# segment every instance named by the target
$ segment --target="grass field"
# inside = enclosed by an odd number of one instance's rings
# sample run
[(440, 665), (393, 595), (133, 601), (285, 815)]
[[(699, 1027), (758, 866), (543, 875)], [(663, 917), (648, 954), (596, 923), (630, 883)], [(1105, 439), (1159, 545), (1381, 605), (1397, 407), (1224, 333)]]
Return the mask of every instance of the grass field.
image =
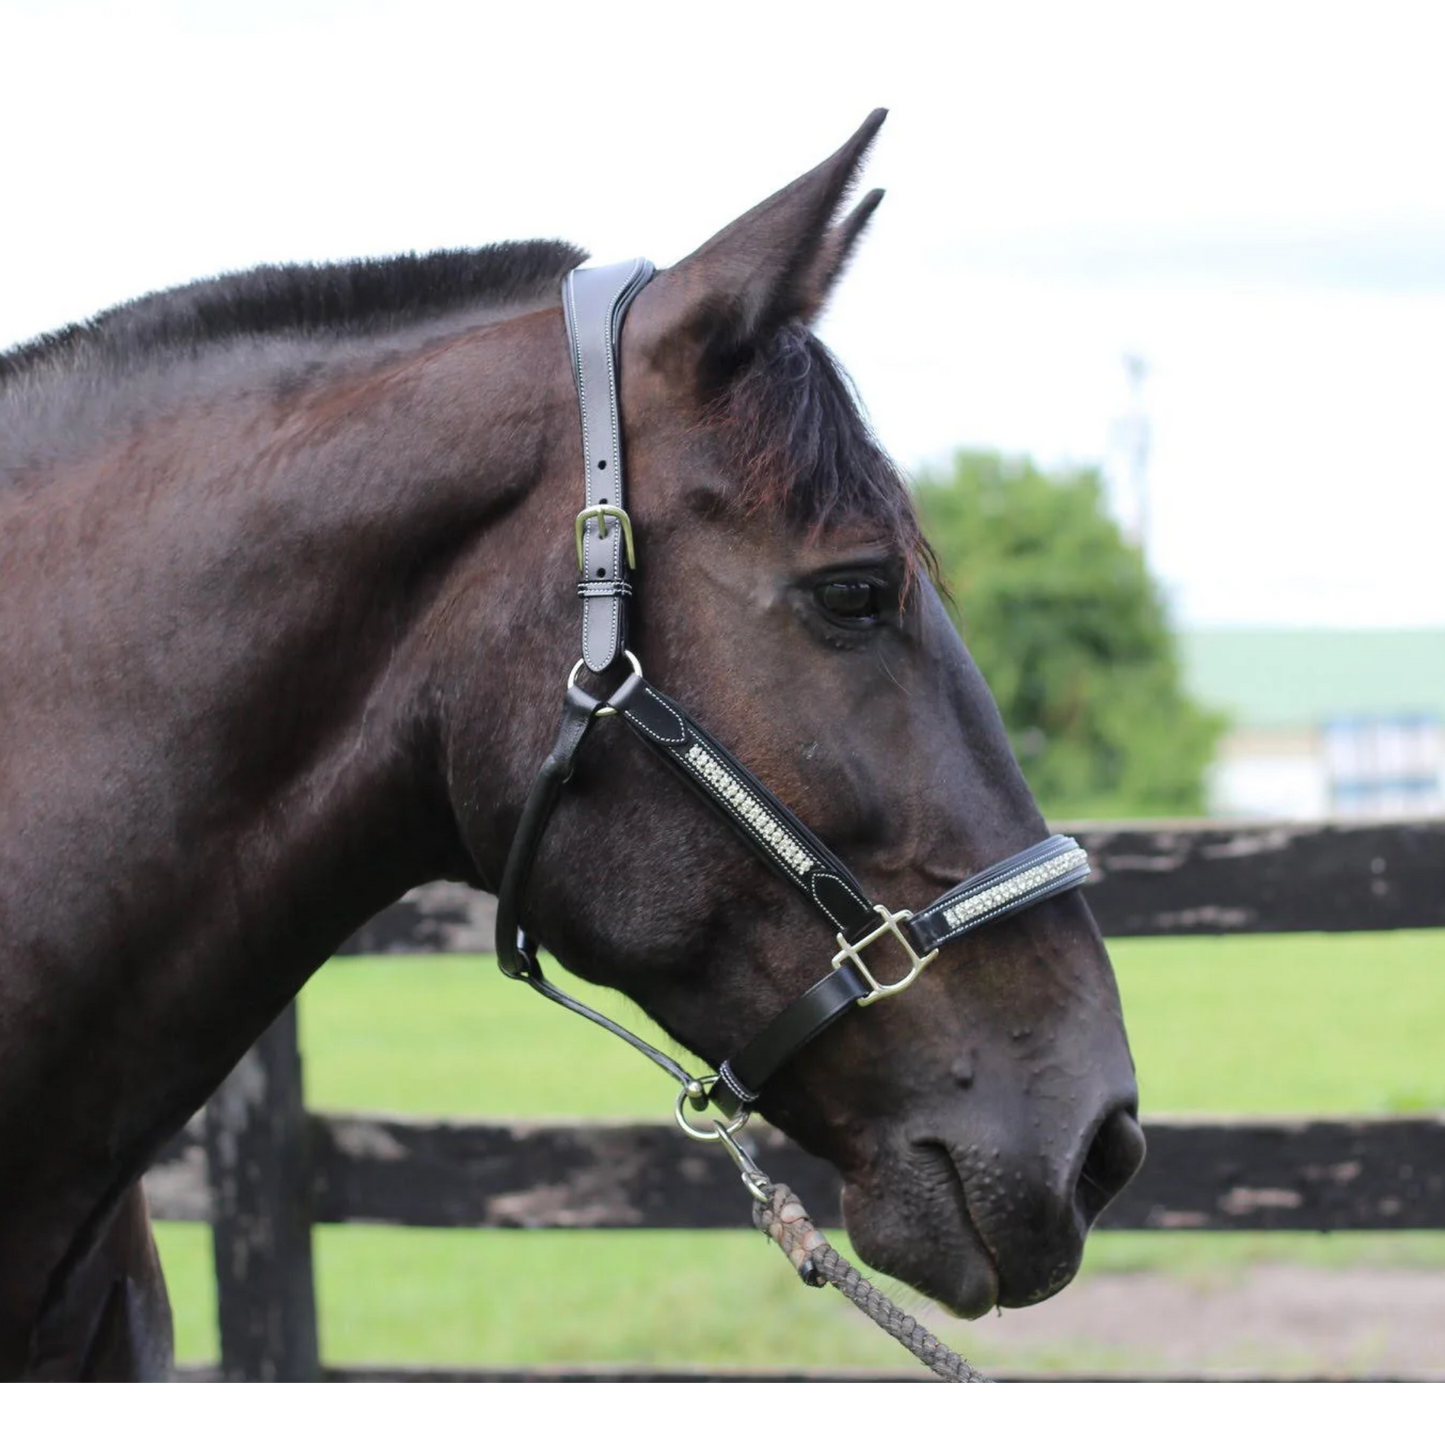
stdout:
[[(802, 1289), (770, 1246), (753, 1234), (427, 1231), (347, 1226), (320, 1228), (316, 1240), (323, 1355), (327, 1360), (456, 1363), (560, 1361), (898, 1366), (898, 1349), (834, 1296)], [(1124, 941), (1112, 945), (1147, 1113), (1387, 1113), (1445, 1109), (1445, 934), (1406, 934)], [(672, 1089), (652, 1066), (594, 1028), (500, 978), (485, 959), (387, 959), (331, 964), (307, 988), (300, 1005), (308, 1100), (316, 1108), (384, 1110), (431, 1115), (666, 1118)], [(1342, 1236), (1098, 1234), (1090, 1242), (1084, 1271), (1160, 1269), (1216, 1278), (1262, 1257), (1330, 1266), (1358, 1262), (1445, 1268), (1445, 1235)], [(216, 1358), (209, 1233), (202, 1225), (158, 1227), (177, 1317), (178, 1353), (184, 1361)], [(1068, 1360), (992, 1361), (1023, 1367), (1109, 1368), (1082, 1342)], [(957, 1324), (927, 1306), (927, 1321), (968, 1354), (979, 1327)], [(638, 1010), (612, 995), (606, 1007), (644, 1033)]]

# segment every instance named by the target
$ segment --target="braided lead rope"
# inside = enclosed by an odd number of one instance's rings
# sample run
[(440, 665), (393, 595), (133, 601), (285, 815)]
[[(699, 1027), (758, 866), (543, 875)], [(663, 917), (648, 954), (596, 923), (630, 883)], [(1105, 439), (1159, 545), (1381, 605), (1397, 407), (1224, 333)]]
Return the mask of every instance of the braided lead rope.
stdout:
[(833, 1248), (808, 1215), (800, 1199), (786, 1184), (772, 1184), (767, 1199), (754, 1201), (753, 1218), (758, 1228), (779, 1245), (805, 1284), (820, 1287), (826, 1282), (835, 1285), (852, 1303), (943, 1379), (960, 1383), (986, 1382), (986, 1378), (863, 1278), (854, 1267)]

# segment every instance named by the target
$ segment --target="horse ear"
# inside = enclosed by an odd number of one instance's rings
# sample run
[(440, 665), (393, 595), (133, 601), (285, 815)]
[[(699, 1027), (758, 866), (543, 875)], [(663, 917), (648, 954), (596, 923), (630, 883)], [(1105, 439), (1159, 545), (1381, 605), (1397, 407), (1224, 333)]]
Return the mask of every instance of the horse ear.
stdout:
[(843, 221), (829, 230), (818, 252), (805, 289), (805, 304), (800, 318), (811, 323), (823, 309), (833, 288), (850, 260), (859, 240), (885, 194), (882, 189), (871, 190)]
[(700, 373), (728, 372), (777, 329), (794, 320), (810, 321), (818, 314), (883, 193), (872, 191), (842, 223), (832, 223), (887, 113), (880, 108), (836, 154), (739, 218), (679, 263), (660, 274), (639, 299), (627, 329), (665, 366), (687, 363)]

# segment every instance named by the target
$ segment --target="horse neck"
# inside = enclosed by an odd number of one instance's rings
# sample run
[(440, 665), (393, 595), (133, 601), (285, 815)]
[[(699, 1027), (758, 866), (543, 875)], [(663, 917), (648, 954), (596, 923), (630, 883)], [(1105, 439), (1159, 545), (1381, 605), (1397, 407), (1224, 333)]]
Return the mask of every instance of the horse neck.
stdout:
[(47, 1045), (0, 1039), (0, 1099), (25, 1100), (63, 1081), (66, 1114), (136, 1160), (194, 1107), (303, 980), (365, 918), (422, 878), (470, 874), (436, 769), (425, 634), (430, 610), (472, 548), (498, 544), (499, 519), (548, 474), (568, 382), (558, 318), (541, 314), (502, 323), (285, 398), (260, 385), (204, 406), (184, 405), (0, 510), (0, 572), (6, 628), (0, 632), (0, 795), (23, 823), (0, 841), (0, 1000), (39, 999)]

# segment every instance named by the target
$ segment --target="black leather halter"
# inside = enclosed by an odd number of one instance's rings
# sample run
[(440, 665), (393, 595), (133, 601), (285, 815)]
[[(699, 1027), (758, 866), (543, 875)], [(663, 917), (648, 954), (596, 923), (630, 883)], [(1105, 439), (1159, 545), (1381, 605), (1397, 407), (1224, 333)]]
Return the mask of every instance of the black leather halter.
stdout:
[[(627, 606), (636, 559), (632, 526), (626, 510), (617, 370), (618, 347), (625, 310), (654, 274), (650, 262), (637, 260), (611, 266), (574, 270), (564, 281), (564, 306), (581, 412), (586, 480), (584, 509), (575, 520), (583, 616), (583, 656), (568, 682), (558, 738), (535, 780), (511, 846), (498, 896), (496, 949), (502, 971), (623, 1037), (673, 1075), (696, 1108), (714, 1103), (731, 1121), (716, 1134), (729, 1139), (772, 1076), (818, 1034), (844, 1014), (906, 989), (945, 946), (968, 933), (1082, 884), (1090, 873), (1087, 855), (1074, 839), (1055, 834), (957, 884), (916, 914), (872, 903), (848, 867), (757, 778), (678, 704), (646, 682), (635, 657), (625, 651)], [(597, 717), (621, 715), (628, 727), (729, 823), (757, 855), (804, 897), (836, 935), (832, 969), (720, 1066), (716, 1077), (697, 1081), (680, 1064), (556, 988), (543, 977), (532, 938), (519, 926), (521, 900), (541, 838), (583, 742)], [(598, 674), (625, 656), (632, 665), (632, 675), (604, 702), (574, 685), (582, 666)], [(895, 981), (879, 981), (862, 955), (886, 938), (904, 950), (908, 971)]]

